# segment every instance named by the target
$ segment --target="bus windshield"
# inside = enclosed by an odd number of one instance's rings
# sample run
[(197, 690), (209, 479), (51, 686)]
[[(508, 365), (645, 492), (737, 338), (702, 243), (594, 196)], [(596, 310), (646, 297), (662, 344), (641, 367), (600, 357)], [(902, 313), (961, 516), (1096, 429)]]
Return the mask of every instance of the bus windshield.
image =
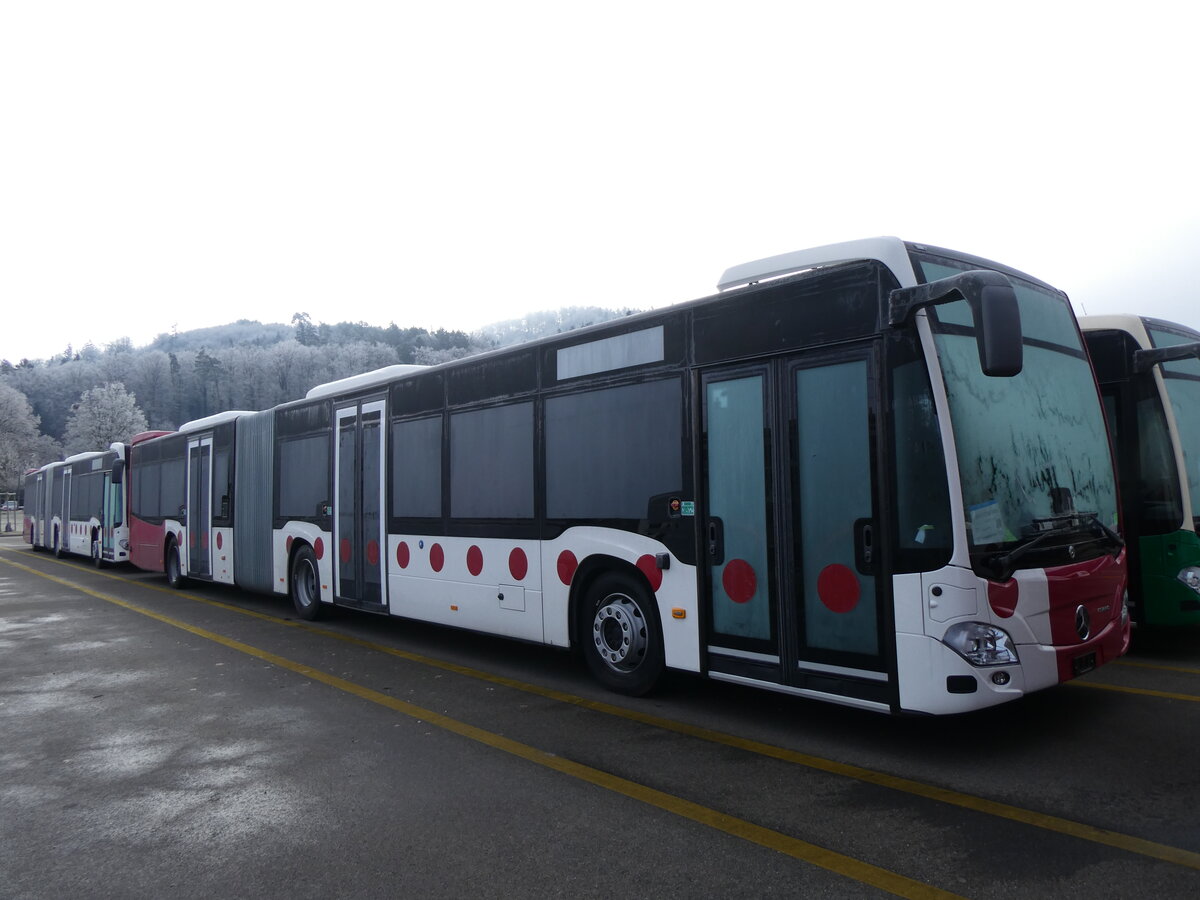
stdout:
[[(1040, 544), (1039, 555), (1064, 550), (1076, 541), (1047, 541), (1052, 535), (1085, 532), (1111, 535), (1117, 524), (1117, 493), (1106, 428), (1094, 378), (1066, 297), (1009, 274), (1019, 303), (1024, 350), (1023, 370), (1014, 377), (987, 377), (981, 370), (971, 312), (965, 300), (932, 307), (930, 317), (946, 388), (956, 445), (967, 534), (972, 552), (1010, 552), (1018, 545)], [(979, 266), (941, 257), (919, 259), (927, 281), (948, 277)]]
[[(1194, 520), (1200, 521), (1200, 432), (1200, 358), (1166, 362), (1161, 366), (1167, 393), (1173, 412), (1182, 449)], [(1200, 340), (1200, 336), (1191, 335), (1187, 336), (1148, 326), (1148, 331), (1155, 346), (1159, 348), (1189, 343)]]

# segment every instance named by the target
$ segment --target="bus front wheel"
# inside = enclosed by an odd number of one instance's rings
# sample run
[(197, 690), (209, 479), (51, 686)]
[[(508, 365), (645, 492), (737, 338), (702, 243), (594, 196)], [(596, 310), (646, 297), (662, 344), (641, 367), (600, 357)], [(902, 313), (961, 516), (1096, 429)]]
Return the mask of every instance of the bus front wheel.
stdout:
[(91, 549), (92, 561), (95, 567), (99, 569), (104, 567), (105, 562), (102, 555), (101, 544), (98, 539), (93, 539), (91, 543)]
[(633, 696), (643, 695), (652, 689), (664, 670), (664, 655), (661, 632), (652, 595), (632, 576), (616, 572), (603, 575), (588, 590), (583, 610), (581, 637), (584, 656), (593, 675), (610, 690)]
[(290, 587), (292, 599), (297, 615), (302, 619), (311, 621), (317, 618), (321, 611), (318, 568), (317, 559), (312, 549), (306, 545), (300, 547), (294, 555), (291, 567)]
[(178, 547), (177, 543), (173, 539), (168, 542), (165, 553), (165, 571), (168, 585), (175, 589), (181, 589), (184, 584)]

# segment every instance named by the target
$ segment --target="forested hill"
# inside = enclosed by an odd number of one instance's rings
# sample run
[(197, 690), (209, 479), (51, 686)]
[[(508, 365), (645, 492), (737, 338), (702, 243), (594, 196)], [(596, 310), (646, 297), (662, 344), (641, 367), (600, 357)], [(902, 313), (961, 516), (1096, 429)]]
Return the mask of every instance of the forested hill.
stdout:
[(124, 338), (101, 349), (89, 344), (77, 350), (70, 348), (48, 360), (0, 361), (0, 385), (15, 389), (26, 397), (41, 435), (60, 443), (84, 393), (104, 384), (120, 383), (132, 396), (151, 429), (173, 429), (187, 421), (229, 409), (259, 410), (301, 397), (315, 385), (397, 363), (432, 364), (632, 314), (634, 310), (612, 310), (595, 307), (571, 307), (490, 325), (474, 333), (345, 322), (331, 324), (312, 320), (308, 314), (297, 313), (290, 324), (264, 323), (245, 319), (223, 326), (162, 334), (145, 347), (136, 348)]

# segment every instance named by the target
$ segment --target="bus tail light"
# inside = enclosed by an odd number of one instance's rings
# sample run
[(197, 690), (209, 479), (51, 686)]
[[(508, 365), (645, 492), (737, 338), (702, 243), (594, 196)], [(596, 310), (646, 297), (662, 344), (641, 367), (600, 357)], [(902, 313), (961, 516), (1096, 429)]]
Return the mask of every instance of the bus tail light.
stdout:
[(1180, 571), (1177, 577), (1179, 581), (1197, 593), (1200, 593), (1200, 566), (1188, 566)]
[(1019, 661), (1010, 636), (1003, 630), (994, 626), (977, 622), (958, 623), (948, 629), (942, 639), (944, 643), (974, 666), (990, 666), (1014, 664)]

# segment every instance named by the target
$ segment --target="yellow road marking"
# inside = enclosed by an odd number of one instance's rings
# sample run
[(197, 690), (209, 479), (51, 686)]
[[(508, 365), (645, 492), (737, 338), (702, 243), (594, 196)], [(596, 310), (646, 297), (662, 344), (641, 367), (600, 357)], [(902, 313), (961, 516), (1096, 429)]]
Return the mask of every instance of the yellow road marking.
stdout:
[(1200, 702), (1200, 696), (1194, 695), (1123, 686), (1090, 681), (1072, 681), (1066, 683), (1077, 687), (1090, 688), (1139, 695), (1190, 702)]
[[(234, 605), (109, 573), (100, 573), (115, 580), (189, 598), (209, 605), (287, 626), (298, 627), (316, 634), (471, 678), (713, 743), (898, 791), (1163, 861), (1200, 870), (1200, 854), (1113, 831), (880, 772), (736, 736), (547, 688), (362, 639), (298, 621), (286, 620)], [(1197, 700), (1191, 696), (1125, 689), (1131, 692), (1173, 699)], [(1072, 680), (1066, 684), (1104, 688), (1108, 686)]]
[(1158, 670), (1200, 675), (1200, 668), (1147, 663), (1125, 659), (1113, 660), (1113, 663), (1120, 666), (1144, 668)]
[(8, 565), (187, 632), (252, 657), (474, 741), (692, 821), (905, 898), (956, 898), (955, 894), (819, 846), (550, 753), (457, 720), (244, 643), (173, 618), (4, 558)]

